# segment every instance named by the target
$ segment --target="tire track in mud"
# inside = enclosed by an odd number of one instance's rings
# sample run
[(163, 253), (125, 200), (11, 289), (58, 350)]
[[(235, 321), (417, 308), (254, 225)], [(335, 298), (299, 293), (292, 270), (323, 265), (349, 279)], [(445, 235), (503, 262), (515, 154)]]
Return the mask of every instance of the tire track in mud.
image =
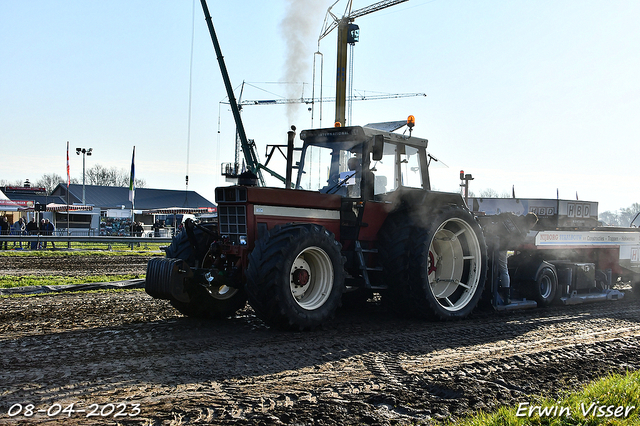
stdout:
[(3, 256), (0, 265), (0, 275), (20, 276), (25, 275), (60, 275), (64, 276), (101, 275), (142, 274), (146, 273), (146, 265), (151, 255), (126, 255), (110, 256), (106, 255), (94, 256), (65, 255), (59, 256), (36, 256)]
[[(521, 401), (536, 393), (560, 391), (565, 385), (576, 386), (603, 372), (637, 369), (640, 364), (640, 307), (636, 300), (501, 314), (480, 312), (464, 322), (432, 323), (404, 320), (388, 316), (376, 304), (358, 312), (341, 312), (327, 328), (313, 333), (293, 333), (270, 330), (254, 318), (249, 307), (235, 318), (214, 323), (178, 317), (163, 301), (154, 301), (141, 292), (125, 292), (102, 295), (61, 295), (0, 301), (13, 314), (0, 320), (0, 393), (2, 400), (1, 424), (8, 406), (14, 403), (54, 404), (64, 401), (84, 401), (91, 403), (134, 401), (141, 404), (142, 416), (130, 421), (209, 423), (309, 423), (324, 418), (327, 424), (399, 421), (418, 422)], [(74, 309), (81, 318), (85, 309), (88, 317), (81, 327), (63, 320)], [(19, 323), (22, 313), (46, 310), (47, 316), (28, 316), (30, 321)], [(45, 424), (50, 419), (30, 419)], [(89, 296), (95, 303), (83, 302)], [(160, 318), (144, 322), (143, 318)]]

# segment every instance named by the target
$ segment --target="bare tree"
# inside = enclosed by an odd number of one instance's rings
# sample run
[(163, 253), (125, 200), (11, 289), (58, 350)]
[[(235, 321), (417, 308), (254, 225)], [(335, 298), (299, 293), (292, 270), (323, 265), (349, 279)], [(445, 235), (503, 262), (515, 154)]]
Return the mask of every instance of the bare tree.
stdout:
[(33, 184), (37, 187), (44, 187), (47, 193), (51, 193), (59, 183), (65, 183), (65, 179), (64, 179), (58, 174), (53, 173), (51, 174), (44, 174)]
[(610, 211), (605, 211), (600, 213), (599, 212), (598, 218), (604, 225), (615, 226), (620, 226), (620, 219), (618, 214), (617, 213), (613, 213)]
[[(42, 187), (46, 188), (46, 192), (50, 193), (56, 188), (58, 184), (66, 184), (66, 179), (55, 173), (50, 174), (45, 174), (40, 177), (33, 185), (37, 187)], [(75, 178), (71, 178), (71, 184), (77, 184), (79, 180)]]
[(603, 212), (599, 214), (599, 220), (610, 226), (628, 227), (632, 225), (632, 220), (634, 226), (639, 226), (638, 223), (640, 219), (636, 218), (636, 217), (640, 211), (640, 203), (635, 203), (631, 206), (626, 208), (622, 208), (615, 212), (607, 211)]
[(490, 188), (479, 191), (481, 192), (480, 193), (480, 197), (485, 198), (498, 198), (498, 192)]
[(0, 182), (0, 187), (12, 186), (19, 187), (23, 186), (23, 184), (24, 182), (20, 180), (16, 180), (12, 181), (4, 179), (1, 179)]
[(479, 197), (486, 198), (511, 198), (511, 193), (510, 195), (507, 191), (503, 191), (500, 195), (496, 190), (490, 188), (486, 189), (480, 190)]
[[(620, 209), (620, 214), (621, 218), (622, 226), (630, 226), (632, 221), (634, 220), (640, 211), (640, 203), (634, 203), (631, 207), (625, 208)], [(635, 222), (637, 227), (637, 219)]]
[(97, 164), (85, 170), (86, 183), (91, 185), (108, 186), (116, 186), (116, 177), (117, 173), (115, 168), (109, 169), (99, 164)]
[[(122, 169), (118, 169), (114, 167), (108, 169), (100, 164), (97, 164), (86, 170), (86, 183), (92, 185), (106, 186), (125, 187), (129, 187), (130, 176), (129, 171)], [(146, 181), (142, 179), (135, 179), (136, 187), (138, 188), (142, 188), (146, 186)]]

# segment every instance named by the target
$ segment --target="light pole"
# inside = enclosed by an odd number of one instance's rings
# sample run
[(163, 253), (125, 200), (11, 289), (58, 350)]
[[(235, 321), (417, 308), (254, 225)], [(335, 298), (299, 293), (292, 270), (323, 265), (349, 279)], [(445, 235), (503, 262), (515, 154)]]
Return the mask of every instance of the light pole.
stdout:
[(83, 156), (83, 190), (82, 201), (84, 206), (86, 204), (85, 199), (85, 159), (87, 154), (88, 156), (92, 155), (92, 148), (84, 149), (86, 148), (76, 148), (76, 154), (78, 155), (82, 154)]

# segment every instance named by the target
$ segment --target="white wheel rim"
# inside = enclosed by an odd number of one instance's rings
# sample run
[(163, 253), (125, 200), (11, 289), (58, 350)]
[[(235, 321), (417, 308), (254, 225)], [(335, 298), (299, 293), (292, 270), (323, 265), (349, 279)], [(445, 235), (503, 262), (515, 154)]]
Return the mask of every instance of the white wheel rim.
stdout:
[(474, 230), (466, 221), (456, 218), (451, 218), (442, 223), (435, 233), (429, 249), (428, 273), (430, 290), (441, 307), (452, 312), (458, 311), (466, 307), (473, 298), (480, 284), (481, 264), (481, 250), (477, 235)]
[(544, 274), (541, 278), (539, 285), (540, 293), (543, 299), (548, 299), (551, 293), (552, 286), (551, 282), (552, 282), (550, 277)]
[(296, 257), (291, 267), (289, 280), (291, 293), (296, 303), (305, 310), (314, 310), (324, 305), (329, 297), (333, 286), (333, 280), (334, 274), (332, 262), (327, 253), (322, 249), (318, 247), (308, 247), (299, 253)]

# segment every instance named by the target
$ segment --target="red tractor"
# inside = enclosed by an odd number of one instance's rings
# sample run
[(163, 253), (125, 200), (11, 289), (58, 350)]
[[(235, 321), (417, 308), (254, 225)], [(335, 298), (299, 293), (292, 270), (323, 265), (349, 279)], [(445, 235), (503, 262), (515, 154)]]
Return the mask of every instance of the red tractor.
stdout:
[[(487, 250), (483, 231), (459, 194), (431, 191), (428, 168), (432, 158), (427, 151), (427, 140), (380, 129), (382, 125), (305, 130), (301, 133), (302, 147), (294, 149), (291, 136), (287, 154), (288, 166), (285, 188), (258, 187), (251, 177), (234, 186), (216, 188), (218, 225), (189, 222), (167, 250), (167, 257), (149, 261), (145, 290), (153, 297), (167, 299), (182, 313), (189, 316), (221, 318), (232, 315), (248, 301), (258, 317), (272, 326), (300, 330), (313, 329), (329, 321), (345, 297), (367, 299), (373, 292), (381, 294), (393, 310), (414, 316), (440, 319), (463, 318), (470, 314), (482, 296), (487, 270)], [(397, 123), (382, 123), (389, 129), (397, 130)]]

